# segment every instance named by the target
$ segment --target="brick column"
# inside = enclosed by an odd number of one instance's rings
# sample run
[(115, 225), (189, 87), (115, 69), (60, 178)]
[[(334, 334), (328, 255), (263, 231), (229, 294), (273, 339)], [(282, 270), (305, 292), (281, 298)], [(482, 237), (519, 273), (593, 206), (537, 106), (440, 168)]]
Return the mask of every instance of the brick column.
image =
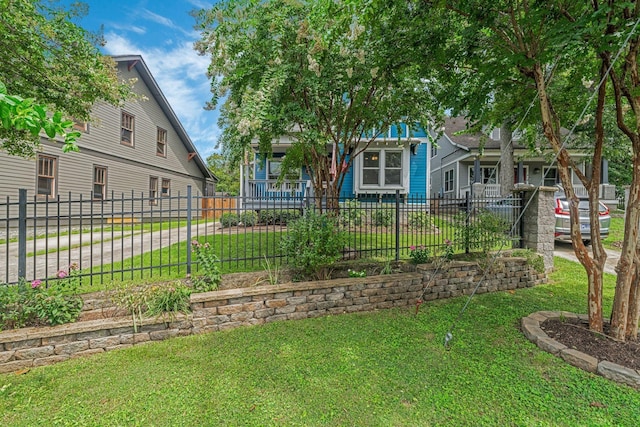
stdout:
[(555, 187), (536, 187), (532, 185), (516, 185), (515, 191), (524, 192), (523, 207), (526, 207), (522, 216), (523, 226), (522, 239), (524, 248), (528, 248), (541, 255), (544, 261), (545, 270), (550, 271), (553, 267), (554, 242), (555, 220), (555, 199), (554, 194), (558, 189)]

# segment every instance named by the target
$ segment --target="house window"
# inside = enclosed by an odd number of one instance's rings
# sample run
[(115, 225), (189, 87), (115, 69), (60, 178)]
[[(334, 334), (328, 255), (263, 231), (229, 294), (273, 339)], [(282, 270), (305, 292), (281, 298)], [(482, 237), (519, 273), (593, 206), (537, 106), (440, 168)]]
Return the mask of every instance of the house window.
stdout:
[(438, 146), (436, 144), (432, 143), (431, 144), (431, 157), (433, 157), (437, 156), (438, 150)]
[(81, 121), (73, 119), (73, 129), (84, 133), (88, 133), (89, 131), (89, 126), (88, 122)]
[(363, 185), (379, 185), (380, 167), (380, 163), (381, 151), (368, 151), (363, 154)]
[(56, 191), (57, 160), (58, 158), (42, 155), (38, 155), (37, 180), (37, 196), (55, 197)]
[(501, 140), (500, 139), (500, 128), (494, 128), (491, 133), (490, 138), (495, 141)]
[(123, 145), (134, 146), (134, 116), (126, 112), (122, 111), (121, 118), (121, 142)]
[(401, 185), (402, 181), (402, 151), (384, 151), (385, 156), (384, 177), (384, 185)]
[(149, 205), (156, 205), (157, 203), (158, 191), (158, 178), (156, 177), (150, 177), (149, 184)]
[(559, 181), (558, 172), (556, 167), (544, 167), (543, 170), (543, 176), (544, 180), (543, 182), (543, 186), (555, 186)]
[(402, 185), (403, 152), (400, 150), (371, 150), (363, 153), (362, 172), (362, 186), (393, 186), (397, 187)]
[(98, 166), (94, 166), (93, 181), (93, 187), (92, 200), (104, 200), (106, 197), (107, 167)]
[(450, 192), (454, 191), (454, 171), (455, 170), (451, 169), (449, 170), (444, 172), (444, 191), (446, 192)]
[[(267, 166), (267, 180), (278, 180), (282, 172), (282, 158), (275, 159), (269, 159)], [(290, 171), (285, 177), (285, 179), (290, 180), (301, 180), (300, 172)]]
[(171, 183), (170, 179), (162, 179), (162, 184), (161, 193), (162, 197), (166, 197), (170, 196), (170, 193)]
[[(490, 167), (480, 167), (480, 176), (477, 182), (484, 184), (496, 184), (498, 177), (498, 172), (496, 168)], [(469, 166), (469, 185), (475, 182), (474, 177), (475, 179), (475, 170), (474, 166)]]
[(157, 156), (166, 157), (167, 134), (166, 130), (158, 127), (157, 130), (157, 143), (156, 148), (157, 146), (156, 152)]

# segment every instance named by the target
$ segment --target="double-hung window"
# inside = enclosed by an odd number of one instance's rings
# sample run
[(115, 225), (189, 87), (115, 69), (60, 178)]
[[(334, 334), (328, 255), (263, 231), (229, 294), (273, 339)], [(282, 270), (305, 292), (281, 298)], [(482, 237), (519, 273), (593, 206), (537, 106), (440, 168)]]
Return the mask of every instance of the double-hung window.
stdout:
[(157, 130), (157, 138), (156, 151), (156, 155), (162, 157), (166, 157), (167, 139), (167, 131), (164, 129), (158, 127)]
[(557, 167), (544, 167), (543, 170), (543, 174), (544, 179), (543, 184), (545, 186), (550, 186), (548, 187), (554, 186), (560, 181), (559, 179)]
[(134, 145), (134, 129), (135, 123), (134, 116), (122, 110), (121, 117), (121, 144), (133, 147)]
[(162, 197), (166, 197), (170, 196), (170, 193), (171, 183), (170, 179), (163, 178), (162, 180), (161, 195)]
[(107, 167), (98, 166), (94, 166), (93, 181), (93, 187), (92, 200), (104, 200), (106, 197), (107, 171)]
[(158, 191), (158, 179), (159, 178), (151, 176), (149, 182), (149, 205), (156, 205), (157, 203)]
[(44, 196), (52, 198), (56, 195), (57, 157), (43, 155), (39, 155), (37, 163), (37, 196)]
[(444, 172), (444, 191), (446, 192), (450, 192), (454, 191), (454, 171), (455, 170), (451, 169)]

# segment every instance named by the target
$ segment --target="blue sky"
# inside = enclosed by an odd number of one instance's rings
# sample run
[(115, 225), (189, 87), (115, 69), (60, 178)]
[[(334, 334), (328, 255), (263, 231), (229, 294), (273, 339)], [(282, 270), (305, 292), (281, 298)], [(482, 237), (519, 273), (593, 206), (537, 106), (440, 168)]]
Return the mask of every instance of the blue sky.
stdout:
[(193, 49), (193, 42), (199, 38), (199, 33), (193, 29), (196, 20), (188, 13), (195, 9), (210, 8), (215, 1), (195, 0), (83, 0), (89, 7), (89, 14), (76, 23), (92, 32), (97, 31), (103, 24), (106, 43), (103, 52), (111, 55), (134, 54), (142, 55), (151, 72), (203, 158), (205, 158), (214, 151), (220, 131), (217, 125), (218, 112), (204, 111), (203, 106), (210, 97), (209, 82), (205, 74), (209, 63), (209, 58), (198, 56)]

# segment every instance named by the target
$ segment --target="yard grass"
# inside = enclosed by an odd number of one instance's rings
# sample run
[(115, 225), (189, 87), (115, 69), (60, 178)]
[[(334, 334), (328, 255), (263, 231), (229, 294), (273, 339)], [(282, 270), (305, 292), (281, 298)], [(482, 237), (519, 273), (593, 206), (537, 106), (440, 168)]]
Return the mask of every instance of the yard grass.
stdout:
[[(89, 292), (114, 288), (114, 283), (124, 282), (135, 284), (147, 283), (152, 280), (169, 280), (186, 278), (187, 246), (186, 242), (180, 242), (120, 261), (95, 267), (90, 270), (83, 270), (82, 274), (92, 274), (92, 278), (83, 277), (80, 292)], [(193, 236), (202, 244), (209, 243), (213, 251), (221, 260), (220, 269), (223, 274), (264, 270), (264, 254), (275, 254), (277, 261), (269, 260), (279, 265), (285, 264), (286, 260), (281, 257), (280, 240), (286, 235), (286, 231), (270, 231), (254, 232), (249, 229), (245, 232), (233, 233), (222, 233), (206, 236)], [(347, 247), (357, 248), (358, 256), (363, 259), (388, 260), (395, 260), (395, 234), (378, 230), (378, 232), (352, 232), (348, 234)], [(400, 250), (400, 259), (409, 260), (410, 247), (423, 245), (431, 248), (431, 255), (436, 257), (441, 255), (447, 239), (453, 239), (453, 230), (445, 231), (442, 225), (436, 231), (430, 230), (420, 232), (415, 230), (401, 232), (398, 237)], [(104, 242), (105, 248), (114, 247), (124, 244), (124, 238)], [(198, 274), (198, 267), (194, 260), (192, 274)], [(457, 248), (455, 253), (463, 253), (464, 249)], [(505, 249), (498, 244), (495, 249)]]
[[(550, 284), (534, 288), (476, 296), (454, 329), (451, 350), (444, 349), (442, 340), (466, 301), (465, 297), (423, 304), (417, 317), (414, 307), (269, 324), (164, 341), (34, 369), (22, 375), (0, 374), (0, 425), (22, 426), (43, 425), (113, 426), (118, 425), (190, 426), (194, 425), (327, 426), (453, 425), (457, 426), (506, 425), (537, 426), (640, 426), (640, 392), (577, 369), (538, 349), (523, 336), (518, 327), (520, 318), (538, 310), (557, 309), (584, 312), (586, 301), (586, 278), (580, 265), (556, 258), (557, 269), (550, 277)], [(610, 310), (614, 279), (606, 276), (606, 311)]]
[(604, 246), (609, 249), (620, 250), (619, 245), (618, 247), (614, 246), (614, 243), (623, 241), (624, 235), (624, 217), (611, 217), (610, 225), (609, 230), (609, 235), (603, 241)]

